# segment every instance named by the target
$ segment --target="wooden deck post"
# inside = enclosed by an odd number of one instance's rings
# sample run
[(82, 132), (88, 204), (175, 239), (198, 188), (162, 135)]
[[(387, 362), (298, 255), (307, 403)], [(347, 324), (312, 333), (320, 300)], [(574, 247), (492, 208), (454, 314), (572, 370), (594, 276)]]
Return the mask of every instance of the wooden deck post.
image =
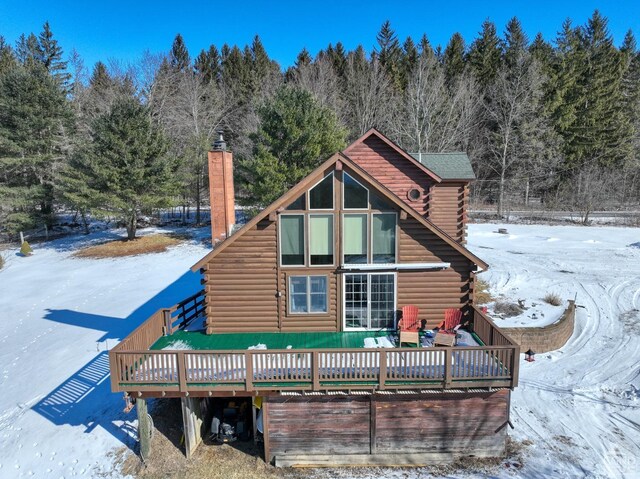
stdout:
[(387, 352), (382, 348), (379, 352), (379, 390), (385, 390), (385, 385), (387, 374)]
[[(312, 372), (313, 390), (316, 391), (320, 390), (319, 366), (319, 351), (312, 351)], [(264, 415), (264, 410), (263, 413)]]
[(246, 351), (244, 356), (245, 358), (245, 391), (253, 391), (253, 363), (252, 365), (253, 355), (248, 351)]
[(184, 351), (177, 351), (177, 370), (179, 386), (179, 391), (183, 392), (187, 391), (187, 373), (185, 363), (185, 358)]
[(140, 455), (143, 462), (149, 457), (151, 442), (151, 425), (149, 418), (146, 399), (138, 398), (136, 401), (136, 408), (138, 420), (138, 428), (139, 450)]
[(452, 381), (452, 358), (453, 348), (445, 348), (444, 379), (444, 388), (450, 388)]
[(203, 421), (200, 403), (200, 398), (190, 397), (182, 397), (181, 402), (183, 421), (184, 440), (186, 457), (190, 458), (195, 451), (197, 447), (202, 441), (202, 431)]

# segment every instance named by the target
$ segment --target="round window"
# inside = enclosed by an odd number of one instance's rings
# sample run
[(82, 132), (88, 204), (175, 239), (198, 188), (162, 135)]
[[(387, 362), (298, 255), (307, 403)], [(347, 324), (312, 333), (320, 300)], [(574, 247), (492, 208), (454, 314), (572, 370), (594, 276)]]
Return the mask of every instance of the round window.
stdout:
[(421, 198), (422, 194), (421, 193), (418, 189), (414, 188), (413, 188), (408, 191), (407, 196), (409, 200), (413, 201), (417, 201)]

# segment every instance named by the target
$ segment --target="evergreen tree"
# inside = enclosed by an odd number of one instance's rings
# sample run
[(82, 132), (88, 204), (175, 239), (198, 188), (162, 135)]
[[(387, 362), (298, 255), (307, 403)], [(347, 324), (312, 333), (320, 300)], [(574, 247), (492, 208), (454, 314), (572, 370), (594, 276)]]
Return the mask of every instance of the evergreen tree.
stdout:
[(4, 37), (0, 34), (0, 75), (13, 69), (17, 66), (17, 61), (15, 55), (11, 46), (7, 44)]
[(27, 36), (21, 34), (17, 42), (16, 49), (16, 55), (19, 62), (24, 66), (33, 66), (40, 63), (40, 48), (38, 38), (32, 33)]
[(453, 34), (446, 47), (443, 56), (443, 61), (447, 83), (450, 84), (456, 79), (461, 76), (465, 69), (465, 62), (466, 48), (464, 40), (460, 33), (457, 32)]
[(528, 47), (528, 39), (522, 28), (520, 21), (515, 16), (506, 24), (504, 48), (504, 58), (507, 68), (513, 68), (517, 64), (519, 59), (526, 51)]
[(632, 146), (637, 165), (640, 166), (640, 65), (640, 51), (638, 51), (636, 40), (632, 32), (628, 30), (620, 50), (623, 55), (624, 67), (622, 90), (626, 112), (633, 129), (633, 139)]
[(169, 62), (172, 69), (176, 71), (186, 71), (190, 68), (191, 60), (183, 38), (181, 34), (177, 34), (173, 42), (169, 55)]
[[(400, 65), (400, 79), (402, 91), (406, 88), (408, 82), (412, 72), (418, 62), (419, 53), (411, 37), (407, 37), (403, 45), (401, 62)], [(426, 40), (426, 36), (422, 38)], [(427, 49), (431, 47), (427, 45)]]
[(420, 41), (419, 46), (419, 55), (422, 57), (430, 57), (436, 55), (436, 53), (431, 45), (431, 44), (426, 35), (427, 34), (423, 34)]
[(1, 203), (0, 212), (2, 228), (10, 233), (34, 227), (43, 223), (50, 225), (53, 219), (54, 191), (57, 170), (64, 161), (68, 150), (72, 127), (71, 112), (66, 96), (55, 79), (39, 64), (28, 61), (29, 67), (19, 66), (0, 76), (0, 189)]
[(486, 19), (483, 23), (480, 35), (472, 44), (469, 51), (468, 60), (474, 74), (482, 87), (487, 87), (494, 80), (501, 65), (502, 49), (501, 42), (496, 33), (496, 28), (494, 23)]
[(604, 166), (623, 166), (631, 154), (631, 140), (633, 132), (630, 120), (625, 113), (622, 83), (624, 72), (623, 56), (615, 47), (607, 26), (607, 20), (596, 10), (588, 21), (586, 26), (580, 30), (580, 48), (584, 52), (585, 58), (579, 82), (580, 100), (577, 104), (576, 120), (570, 128), (571, 134), (569, 148), (570, 158), (574, 163), (581, 164), (594, 161)]
[(175, 185), (176, 163), (166, 155), (168, 144), (159, 127), (152, 122), (148, 109), (133, 98), (118, 98), (109, 112), (95, 119), (87, 151), (74, 156), (67, 172), (67, 199), (81, 209), (90, 208), (95, 214), (115, 216), (126, 226), (128, 239), (135, 239), (138, 217), (142, 211), (170, 206)]
[(321, 107), (309, 92), (290, 86), (282, 86), (278, 90), (274, 98), (258, 111), (261, 120), (259, 129), (253, 134), (254, 144), (253, 158), (240, 162), (242, 175), (248, 195), (246, 199), (249, 204), (265, 206), (273, 201), (298, 182), (312, 170), (328, 157), (345, 146), (346, 131), (338, 125), (335, 114), (327, 108)]
[(194, 69), (202, 78), (205, 83), (209, 83), (213, 81), (219, 82), (221, 71), (221, 60), (219, 52), (215, 45), (211, 45), (207, 51), (203, 49), (194, 61)]
[(62, 49), (54, 38), (48, 22), (44, 22), (43, 29), (38, 38), (38, 47), (39, 59), (47, 70), (62, 87), (66, 89), (70, 80), (71, 76), (67, 71), (67, 62), (62, 60), (63, 53)]
[(341, 80), (345, 80), (344, 79), (346, 68), (346, 59), (347, 55), (343, 45), (341, 42), (338, 42), (335, 47), (335, 48), (330, 44), (327, 50), (327, 53), (330, 59), (333, 66), (335, 72)]
[(296, 68), (300, 68), (302, 66), (307, 66), (311, 64), (313, 60), (310, 54), (306, 48), (303, 48), (299, 54), (297, 56), (294, 65)]
[(387, 73), (396, 87), (400, 88), (401, 84), (400, 63), (402, 54), (400, 45), (395, 32), (391, 27), (390, 21), (388, 20), (383, 23), (376, 37), (377, 41), (377, 45), (375, 52), (380, 63), (383, 68)]

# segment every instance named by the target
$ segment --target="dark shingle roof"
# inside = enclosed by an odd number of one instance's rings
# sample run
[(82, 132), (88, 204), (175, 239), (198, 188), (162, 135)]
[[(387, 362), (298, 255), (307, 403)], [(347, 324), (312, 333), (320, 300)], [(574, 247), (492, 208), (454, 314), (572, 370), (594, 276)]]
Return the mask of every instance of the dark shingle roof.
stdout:
[(475, 177), (470, 161), (466, 153), (462, 152), (452, 152), (448, 153), (411, 153), (412, 156), (444, 180), (450, 179), (473, 180)]

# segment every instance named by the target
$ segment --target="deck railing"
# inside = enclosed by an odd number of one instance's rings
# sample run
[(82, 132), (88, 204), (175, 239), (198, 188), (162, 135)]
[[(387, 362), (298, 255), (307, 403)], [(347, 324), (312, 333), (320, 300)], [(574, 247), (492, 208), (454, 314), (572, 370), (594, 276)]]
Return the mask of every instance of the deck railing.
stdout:
[[(203, 393), (219, 391), (254, 394), (258, 391), (284, 391), (288, 390), (317, 391), (332, 390), (429, 388), (434, 389), (516, 387), (518, 380), (519, 347), (497, 328), (491, 319), (473, 307), (473, 329), (485, 346), (381, 349), (326, 349), (209, 351), (205, 350), (165, 351), (148, 351), (149, 347), (163, 334), (169, 334), (184, 321), (185, 315), (198, 310), (198, 306), (188, 305), (158, 311), (122, 342), (110, 351), (111, 381), (113, 391)], [(198, 304), (197, 297), (191, 297), (184, 301)]]

